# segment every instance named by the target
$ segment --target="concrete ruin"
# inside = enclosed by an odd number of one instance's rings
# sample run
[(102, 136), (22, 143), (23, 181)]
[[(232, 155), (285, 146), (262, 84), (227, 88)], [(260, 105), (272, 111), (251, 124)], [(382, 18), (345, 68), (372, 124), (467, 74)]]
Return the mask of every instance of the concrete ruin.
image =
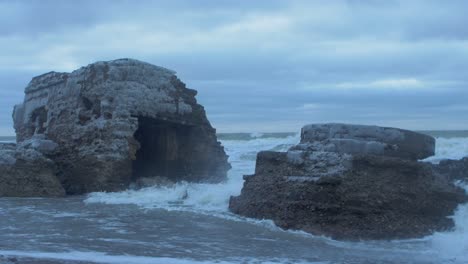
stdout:
[[(99, 191), (117, 191), (127, 188), (129, 184), (141, 178), (162, 177), (174, 182), (182, 181), (199, 182), (219, 182), (225, 180), (227, 172), (230, 168), (224, 149), (217, 140), (215, 130), (208, 120), (204, 109), (195, 99), (196, 91), (188, 88), (177, 77), (173, 71), (133, 59), (120, 59), (106, 62), (97, 62), (69, 73), (50, 72), (33, 78), (25, 90), (25, 98), (23, 103), (15, 106), (13, 116), (18, 145), (26, 141), (33, 141), (36, 150), (55, 164), (55, 174), (68, 195)], [(21, 156), (18, 149), (15, 158)]]

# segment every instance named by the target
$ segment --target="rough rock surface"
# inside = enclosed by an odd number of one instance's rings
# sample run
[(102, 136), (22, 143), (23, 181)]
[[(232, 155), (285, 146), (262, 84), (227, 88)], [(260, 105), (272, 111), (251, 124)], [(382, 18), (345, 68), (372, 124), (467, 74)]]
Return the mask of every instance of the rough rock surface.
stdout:
[(450, 159), (440, 161), (440, 162), (441, 163), (434, 165), (434, 169), (439, 173), (446, 176), (449, 180), (455, 180), (468, 181), (468, 157), (466, 157), (459, 160), (448, 160)]
[(301, 133), (301, 143), (298, 147), (303, 147), (310, 149), (334, 152), (354, 154), (368, 154), (402, 158), (415, 160), (427, 158), (434, 155), (435, 147), (435, 139), (430, 136), (403, 129), (384, 127), (360, 125), (332, 124), (312, 124), (303, 127)]
[[(32, 142), (28, 142), (28, 144), (23, 144), (17, 147), (15, 144), (0, 144), (0, 197), (8, 197), (12, 196), (17, 197), (59, 197), (65, 195), (65, 191), (56, 176), (56, 168), (54, 163), (39, 152), (28, 145)], [(36, 146), (41, 143), (35, 143)]]
[(98, 62), (69, 73), (52, 72), (33, 78), (25, 90), (25, 98), (22, 104), (15, 106), (13, 117), (19, 146), (32, 138), (41, 137), (43, 141), (39, 147), (32, 141), (30, 148), (37, 150), (55, 162), (57, 169), (57, 176), (68, 194), (78, 194), (96, 191), (117, 191), (128, 187), (130, 183), (141, 177), (164, 177), (174, 180), (218, 182), (225, 179), (227, 171), (230, 167), (224, 149), (217, 140), (215, 132), (206, 117), (204, 109), (195, 99), (196, 91), (188, 88), (178, 79), (173, 71), (132, 59), (121, 59), (107, 62)]
[(1, 255), (0, 256), (0, 263), (3, 264), (17, 264), (19, 263), (17, 258), (15, 257), (8, 257)]
[[(388, 131), (395, 131), (399, 133), (404, 130), (339, 124), (305, 126), (302, 131), (301, 143), (293, 147), (287, 152), (260, 152), (257, 156), (255, 175), (246, 176), (241, 195), (231, 198), (229, 208), (233, 213), (260, 219), (271, 219), (279, 226), (286, 229), (298, 229), (315, 234), (328, 236), (338, 239), (352, 240), (361, 239), (390, 239), (419, 237), (453, 227), (453, 221), (449, 217), (460, 202), (467, 202), (467, 197), (462, 189), (456, 187), (445, 177), (434, 172), (430, 164), (416, 161), (413, 159), (425, 156), (433, 147), (425, 135), (405, 132), (398, 140), (388, 140)], [(389, 144), (403, 150), (405, 154), (397, 154), (395, 150), (379, 152), (370, 151), (373, 147), (361, 148), (369, 144)], [(353, 139), (360, 138), (357, 142), (350, 143), (352, 151), (347, 147), (337, 148), (329, 138)], [(421, 147), (427, 150), (419, 151), (415, 146), (416, 142), (422, 142)], [(406, 135), (410, 135), (410, 147), (405, 145)], [(344, 133), (329, 132), (338, 127)], [(356, 143), (360, 151), (356, 151)]]

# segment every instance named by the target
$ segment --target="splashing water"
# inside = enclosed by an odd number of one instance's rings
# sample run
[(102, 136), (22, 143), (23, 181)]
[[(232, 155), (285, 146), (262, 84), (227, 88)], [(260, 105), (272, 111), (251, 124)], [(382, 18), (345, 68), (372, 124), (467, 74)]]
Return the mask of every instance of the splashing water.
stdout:
[[(298, 231), (284, 231), (275, 226), (272, 221), (248, 219), (229, 213), (228, 206), (230, 196), (239, 194), (243, 184), (242, 176), (254, 173), (256, 155), (259, 150), (285, 151), (299, 142), (299, 134), (265, 135), (228, 135), (222, 140), (232, 166), (226, 182), (218, 184), (199, 184), (182, 182), (169, 187), (151, 187), (114, 193), (93, 193), (83, 197), (70, 197), (58, 199), (0, 199), (0, 264), (2, 255), (31, 258), (31, 263), (50, 263), (42, 259), (76, 263), (72, 261), (96, 261), (100, 263), (334, 263), (344, 264), (365, 263), (395, 264), (399, 263), (430, 264), (448, 263), (468, 264), (468, 205), (460, 205), (453, 217), (456, 224), (454, 231), (437, 233), (421, 239), (382, 241), (343, 242)], [(445, 158), (460, 158), (468, 155), (468, 137), (437, 137), (436, 155), (426, 160), (436, 163)], [(461, 186), (468, 191), (468, 185)]]
[(468, 138), (459, 138), (457, 137), (451, 138), (438, 137), (436, 140), (436, 148), (435, 155), (426, 159), (425, 161), (436, 163), (443, 159), (454, 159), (458, 160), (468, 155)]
[(228, 174), (228, 178), (227, 182), (216, 184), (203, 184), (182, 182), (170, 187), (150, 187), (137, 190), (131, 190), (115, 193), (91, 193), (85, 201), (89, 203), (124, 204), (136, 204), (145, 208), (158, 208), (170, 210), (185, 210), (206, 213), (210, 212), (215, 213), (223, 213), (228, 211), (229, 197), (239, 195), (243, 184), (243, 175), (251, 174), (254, 172), (256, 155), (259, 150), (266, 150), (285, 151), (290, 147), (299, 142), (299, 135), (295, 135), (278, 138), (257, 138), (253, 140), (226, 140), (222, 142), (229, 156), (229, 160), (233, 168)]
[[(162, 208), (166, 210), (185, 210), (193, 212), (210, 214), (214, 216), (230, 218), (237, 218), (228, 213), (228, 207), (229, 197), (240, 193), (243, 183), (242, 175), (250, 174), (254, 171), (256, 155), (260, 150), (286, 151), (290, 147), (300, 141), (299, 134), (279, 138), (271, 137), (265, 137), (261, 134), (250, 135), (250, 140), (222, 140), (233, 168), (229, 173), (228, 182), (219, 184), (205, 184), (179, 183), (172, 187), (162, 188), (151, 187), (136, 191), (128, 191), (117, 193), (93, 193), (86, 199), (86, 203), (127, 204), (135, 204), (144, 208)], [(321, 238), (336, 246), (347, 248), (371, 248), (379, 250), (383, 248), (395, 251), (407, 250), (422, 253), (428, 256), (437, 256), (442, 259), (456, 263), (468, 262), (468, 205), (460, 205), (453, 217), (456, 224), (455, 230), (451, 232), (436, 233), (431, 236), (421, 239), (387, 242), (373, 241), (358, 243), (340, 242), (325, 238)], [(436, 154), (424, 161), (436, 163), (443, 159), (459, 159), (468, 155), (468, 138), (452, 138), (438, 137), (436, 141)], [(268, 221), (262, 221), (248, 220), (273, 228), (273, 224)], [(305, 236), (312, 236), (304, 233), (298, 232)], [(468, 186), (463, 186), (468, 190)]]
[[(455, 229), (451, 232), (440, 232), (436, 233), (429, 237), (430, 242), (433, 250), (440, 256), (448, 260), (455, 261), (459, 261), (463, 263), (468, 263), (468, 204), (464, 204), (459, 206), (456, 211), (453, 217), (455, 224)], [(459, 183), (459, 186), (465, 189), (468, 194), (468, 184), (463, 184)]]

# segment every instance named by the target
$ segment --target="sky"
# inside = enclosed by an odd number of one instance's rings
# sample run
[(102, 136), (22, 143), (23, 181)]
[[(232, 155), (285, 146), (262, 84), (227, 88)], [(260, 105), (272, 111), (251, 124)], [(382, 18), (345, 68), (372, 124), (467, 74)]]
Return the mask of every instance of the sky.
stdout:
[(468, 1), (393, 0), (293, 1), (266, 0), (248, 1), (207, 0), (135, 1), (104, 0), (80, 1), (8, 1), (0, 0), (0, 135), (14, 135), (11, 114), (14, 105), (22, 102), (25, 88), (32, 77), (50, 71), (69, 72), (93, 62), (121, 58), (134, 58), (174, 70), (179, 78), (191, 88), (198, 90), (197, 99), (205, 108), (212, 125), (220, 132), (255, 132), (298, 131), (303, 125), (311, 123), (340, 122), (390, 126), (419, 130), (448, 129), (468, 129)]

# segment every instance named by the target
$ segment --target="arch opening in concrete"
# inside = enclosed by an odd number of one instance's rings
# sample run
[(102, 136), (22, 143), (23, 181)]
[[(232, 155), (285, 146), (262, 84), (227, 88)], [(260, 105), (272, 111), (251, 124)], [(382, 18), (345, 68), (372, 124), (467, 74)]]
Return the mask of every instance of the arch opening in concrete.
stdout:
[(179, 124), (172, 122), (145, 117), (138, 117), (138, 122), (139, 126), (133, 137), (139, 142), (140, 146), (136, 153), (136, 158), (133, 162), (132, 167), (132, 180), (135, 181), (141, 178), (152, 178), (161, 177), (175, 182), (189, 178), (192, 173), (191, 168), (193, 143), (191, 144), (191, 134), (192, 127), (188, 125)]
[(31, 114), (31, 120), (30, 125), (31, 123), (30, 134), (31, 136), (35, 134), (44, 134), (46, 130), (47, 120), (47, 112), (46, 108), (43, 106), (34, 110)]

